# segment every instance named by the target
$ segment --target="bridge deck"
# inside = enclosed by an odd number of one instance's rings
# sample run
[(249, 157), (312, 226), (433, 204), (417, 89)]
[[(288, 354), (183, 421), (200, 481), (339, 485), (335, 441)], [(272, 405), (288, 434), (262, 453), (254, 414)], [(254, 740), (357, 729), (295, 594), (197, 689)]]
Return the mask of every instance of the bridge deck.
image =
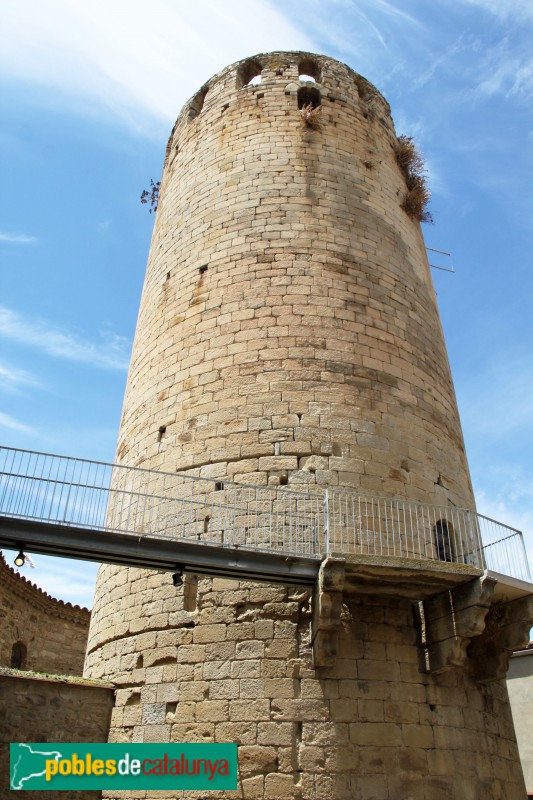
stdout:
[(293, 585), (313, 585), (319, 570), (320, 559), (315, 557), (289, 556), (275, 552), (271, 553), (238, 548), (204, 544), (194, 540), (179, 540), (146, 536), (37, 521), (0, 517), (0, 547), (15, 550), (23, 549), (33, 553), (174, 572), (180, 568), (201, 575), (232, 577), (241, 579)]

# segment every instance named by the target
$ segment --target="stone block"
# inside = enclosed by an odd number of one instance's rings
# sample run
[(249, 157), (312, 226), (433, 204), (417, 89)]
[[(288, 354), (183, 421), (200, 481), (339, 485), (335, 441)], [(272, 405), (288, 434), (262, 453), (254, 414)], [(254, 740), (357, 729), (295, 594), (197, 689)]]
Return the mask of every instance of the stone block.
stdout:
[(327, 702), (318, 700), (307, 700), (302, 698), (288, 699), (280, 699), (276, 698), (271, 700), (271, 715), (273, 721), (299, 721), (306, 722), (316, 720), (328, 720), (330, 716), (330, 710)]
[(402, 742), (402, 727), (396, 724), (383, 722), (381, 723), (352, 723), (350, 727), (350, 738), (356, 745), (365, 746), (398, 747)]
[(245, 699), (243, 700), (234, 700), (230, 701), (230, 719), (234, 722), (257, 722), (261, 720), (268, 720), (270, 716), (270, 701), (267, 699), (259, 699), (253, 700)]
[(259, 773), (264, 773), (275, 772), (277, 765), (277, 752), (274, 747), (260, 746), (241, 746), (239, 749), (239, 768), (243, 775), (251, 775)]
[(295, 681), (291, 678), (280, 678), (266, 678), (262, 681), (264, 688), (264, 696), (272, 698), (294, 698), (298, 689)]
[(262, 800), (264, 796), (264, 776), (260, 775), (248, 778), (243, 778), (242, 783), (242, 796), (248, 800)]
[(204, 700), (196, 704), (196, 718), (198, 722), (222, 722), (228, 720), (228, 700)]
[(264, 785), (264, 796), (265, 800), (281, 800), (284, 798), (292, 798), (294, 795), (295, 784), (292, 775), (284, 775), (277, 773), (272, 773), (267, 775), (266, 774)]
[(264, 655), (269, 659), (290, 659), (296, 657), (298, 653), (297, 644), (295, 641), (281, 639), (275, 640), (265, 643)]
[(197, 645), (181, 645), (178, 649), (177, 659), (179, 663), (201, 663), (206, 659), (205, 650), (201, 647)]
[(384, 720), (389, 722), (400, 723), (410, 723), (414, 724), (419, 722), (419, 711), (417, 705), (412, 702), (400, 702), (384, 701)]
[(357, 700), (357, 716), (360, 721), (381, 722), (385, 720), (384, 711), (384, 703), (382, 700), (362, 699)]
[(283, 456), (264, 456), (259, 458), (259, 470), (270, 472), (272, 470), (293, 470), (297, 469), (297, 462), (298, 460), (296, 456)]
[(229, 679), (227, 680), (220, 680), (212, 681), (209, 690), (209, 698), (213, 700), (220, 699), (233, 699), (240, 696), (240, 687), (241, 681)]
[(402, 726), (402, 735), (405, 746), (411, 748), (422, 748), (428, 750), (434, 748), (434, 740), (433, 729), (430, 725), (404, 724)]
[(393, 683), (400, 679), (400, 670), (397, 663), (392, 662), (368, 660), (361, 660), (358, 665), (358, 675), (362, 680), (375, 681), (385, 681)]
[[(389, 793), (389, 785), (386, 775), (370, 775), (368, 776), (358, 776), (354, 782), (356, 786), (356, 791), (358, 793), (353, 796), (361, 800), (388, 800), (391, 796)], [(423, 800), (422, 796), (416, 797), (413, 795), (408, 795), (413, 800)]]
[(237, 642), (235, 649), (235, 658), (238, 660), (249, 660), (263, 657), (265, 653), (265, 646), (264, 642), (257, 640), (248, 640), (250, 641)]
[(180, 684), (179, 699), (180, 701), (202, 701), (208, 696), (210, 688), (210, 682), (197, 680), (196, 681), (184, 682)]
[(170, 726), (163, 724), (158, 725), (147, 725), (142, 728), (142, 732), (143, 742), (148, 743), (170, 742)]
[(223, 679), (231, 677), (230, 676), (232, 664), (228, 661), (206, 661), (203, 666), (203, 676), (206, 681)]
[(268, 641), (273, 638), (274, 634), (274, 624), (273, 620), (261, 619), (256, 621), (254, 627), (254, 638), (263, 640)]
[(137, 705), (135, 706), (127, 706), (123, 709), (122, 724), (128, 726), (137, 725), (141, 724), (143, 712), (143, 706)]
[(173, 724), (170, 729), (170, 741), (179, 743), (188, 742), (195, 743), (209, 742), (214, 740), (215, 725), (211, 722), (198, 722), (196, 723), (186, 722)]
[(283, 746), (291, 746), (294, 742), (294, 727), (292, 723), (288, 722), (258, 722), (258, 744), (264, 745)]
[(166, 708), (165, 703), (155, 703), (153, 704), (145, 704), (142, 708), (142, 724), (147, 725), (163, 724), (165, 722)]
[(222, 624), (214, 624), (212, 625), (204, 625), (196, 627), (193, 632), (193, 642), (196, 644), (202, 644), (210, 642), (215, 642), (224, 641), (226, 638), (226, 625)]
[(301, 745), (298, 749), (298, 754), (299, 770), (311, 773), (320, 773), (325, 771), (325, 755), (323, 747)]
[(256, 743), (257, 733), (256, 725), (245, 725), (241, 722), (222, 722), (216, 724), (215, 729), (216, 741), (223, 742), (235, 742), (239, 745), (253, 745)]
[(263, 698), (267, 696), (265, 692), (265, 682), (260, 679), (241, 679), (239, 682), (239, 692), (238, 696), (243, 699), (248, 698), (252, 699), (259, 698)]
[(255, 660), (246, 660), (236, 661), (230, 664), (231, 670), (231, 678), (256, 678), (260, 677), (261, 671), (261, 661), (257, 659)]

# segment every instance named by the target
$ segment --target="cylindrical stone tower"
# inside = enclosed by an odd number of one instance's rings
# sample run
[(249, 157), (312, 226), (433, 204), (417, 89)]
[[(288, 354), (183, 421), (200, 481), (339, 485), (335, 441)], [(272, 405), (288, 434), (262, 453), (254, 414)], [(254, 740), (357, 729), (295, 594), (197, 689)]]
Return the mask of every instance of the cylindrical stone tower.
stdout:
[[(207, 82), (184, 108), (169, 139), (118, 444), (117, 463), (253, 484), (307, 488), (345, 487), (365, 494), (472, 509), (473, 498), (450, 372), (420, 225), (404, 211), (407, 184), (397, 159), (397, 141), (387, 102), (372, 85), (345, 65), (323, 56), (285, 52), (259, 55), (228, 67)], [(313, 667), (309, 633), (309, 593), (303, 590), (218, 579), (187, 580), (183, 589), (174, 588), (168, 574), (108, 566), (100, 567), (86, 663), (87, 675), (114, 680), (119, 687), (111, 732), (113, 741), (238, 741), (241, 789), (229, 797), (314, 800), (337, 798), (518, 798), (522, 787), (505, 687), (502, 683), (477, 684), (462, 669), (435, 675), (419, 672), (411, 601), (392, 591), (345, 597), (334, 666)]]

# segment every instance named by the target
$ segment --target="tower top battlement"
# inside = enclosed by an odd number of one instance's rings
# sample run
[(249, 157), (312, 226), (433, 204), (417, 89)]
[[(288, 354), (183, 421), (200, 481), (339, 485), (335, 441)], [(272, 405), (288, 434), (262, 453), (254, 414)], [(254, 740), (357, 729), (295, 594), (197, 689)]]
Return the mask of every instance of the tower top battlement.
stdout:
[[(354, 103), (359, 102), (371, 107), (375, 116), (379, 111), (383, 124), (390, 125), (390, 107), (383, 95), (365, 78), (343, 63), (326, 56), (300, 51), (281, 51), (270, 53), (262, 53), (241, 60), (224, 68), (205, 83), (184, 105), (178, 119), (190, 121), (196, 118), (203, 108), (219, 108), (218, 103), (236, 101), (240, 95), (250, 95), (254, 98), (273, 88), (283, 88), (285, 94), (290, 95), (302, 89), (317, 90), (321, 100), (343, 103)], [(306, 91), (301, 91), (301, 98), (306, 96)]]

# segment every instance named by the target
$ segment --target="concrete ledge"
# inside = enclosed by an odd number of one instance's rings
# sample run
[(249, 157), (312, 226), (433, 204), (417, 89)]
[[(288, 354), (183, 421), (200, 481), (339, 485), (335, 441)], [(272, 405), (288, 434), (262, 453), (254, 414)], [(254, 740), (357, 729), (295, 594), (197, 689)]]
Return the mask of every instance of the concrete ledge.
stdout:
[(115, 685), (110, 682), (98, 679), (91, 679), (78, 676), (73, 676), (56, 674), (26, 670), (19, 670), (12, 668), (0, 666), (0, 677), (5, 677), (23, 680), (40, 681), (51, 683), (58, 683), (70, 685), (85, 686), (107, 689), (115, 689)]
[(468, 582), (483, 575), (483, 571), (471, 565), (402, 557), (369, 555), (344, 555), (334, 552), (331, 556), (346, 558), (346, 572), (344, 590), (345, 596), (365, 594), (392, 595), (398, 597), (403, 597), (416, 601), (422, 600), (443, 591)]

